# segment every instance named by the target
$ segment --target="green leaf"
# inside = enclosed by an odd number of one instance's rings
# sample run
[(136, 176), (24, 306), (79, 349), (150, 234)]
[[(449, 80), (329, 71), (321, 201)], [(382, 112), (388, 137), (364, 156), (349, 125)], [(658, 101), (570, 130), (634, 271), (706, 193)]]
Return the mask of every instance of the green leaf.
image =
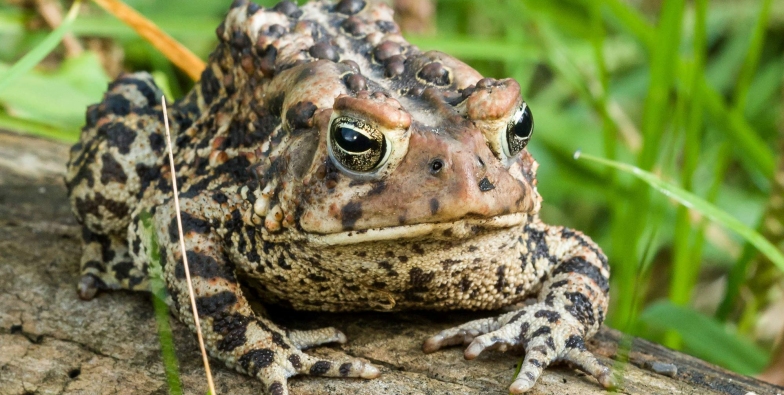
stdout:
[(637, 167), (578, 152), (574, 158), (583, 158), (613, 167), (633, 175), (645, 182), (663, 194), (677, 201), (688, 208), (695, 210), (712, 220), (737, 233), (754, 246), (781, 270), (784, 271), (784, 256), (775, 246), (754, 230), (709, 202), (683, 189), (662, 180), (652, 174)]
[[(103, 70), (97, 55), (91, 52), (86, 52), (79, 57), (65, 60), (56, 72), (50, 73), (33, 72), (18, 76), (11, 88), (0, 92), (0, 101), (6, 108), (9, 115), (25, 120), (62, 129), (76, 131), (84, 124), (84, 115), (86, 107), (99, 101), (109, 79)], [(0, 72), (8, 69), (0, 65)]]
[(71, 7), (68, 13), (60, 25), (48, 35), (46, 39), (23, 57), (17, 62), (7, 71), (0, 75), (0, 92), (2, 92), (20, 76), (24, 74), (31, 69), (47, 56), (59, 43), (66, 32), (70, 30), (71, 26), (77, 15), (80, 7), (81, 1), (77, 0)]
[(765, 367), (769, 356), (766, 352), (747, 339), (730, 332), (720, 323), (689, 308), (675, 305), (669, 302), (659, 302), (651, 305), (641, 314), (640, 319), (652, 327), (663, 330), (667, 329), (676, 331), (682, 338), (687, 348), (697, 356), (707, 361), (743, 374), (755, 374)]

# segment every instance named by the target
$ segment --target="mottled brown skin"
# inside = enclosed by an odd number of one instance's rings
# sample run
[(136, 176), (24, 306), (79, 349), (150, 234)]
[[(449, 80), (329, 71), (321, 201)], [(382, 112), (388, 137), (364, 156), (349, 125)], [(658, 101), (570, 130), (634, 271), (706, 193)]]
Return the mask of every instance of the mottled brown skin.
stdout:
[[(541, 200), (535, 185), (536, 163), (528, 152), (511, 150), (507, 128), (519, 124), (524, 106), (516, 81), (486, 79), (461, 62), (440, 52), (421, 52), (402, 38), (387, 6), (347, 0), (335, 4), (314, 2), (300, 8), (286, 1), (269, 10), (237, 0), (217, 32), (220, 42), (195, 89), (170, 108), (185, 244), (205, 340), (211, 356), (261, 380), (267, 394), (287, 394), (286, 379), (297, 374), (373, 378), (380, 372), (359, 359), (319, 360), (300, 350), (328, 342), (345, 342), (345, 336), (334, 328), (306, 331), (287, 330), (250, 309), (236, 278), (250, 278), (264, 300), (312, 311), (490, 309), (518, 305), (514, 311), (442, 331), (424, 342), (425, 353), (456, 344), (468, 344), (465, 355), (470, 360), (486, 349), (525, 348), (525, 364), (510, 388), (515, 394), (530, 390), (545, 367), (556, 361), (570, 362), (610, 387), (609, 371), (584, 348), (584, 339), (597, 331), (607, 313), (609, 266), (598, 246), (578, 231), (542, 224), (537, 215)], [(102, 103), (89, 107), (81, 140), (73, 147), (66, 180), (75, 215), (83, 226), (84, 247), (79, 295), (90, 300), (101, 289), (148, 289), (149, 242), (141, 220), (149, 212), (163, 262), (163, 273), (176, 317), (193, 326), (172, 199), (171, 174), (166, 157), (160, 91), (147, 73), (123, 75), (110, 85)], [(342, 143), (329, 131), (343, 119), (359, 122), (385, 141), (382, 159), (371, 169), (362, 171), (335, 155)], [(519, 305), (532, 297), (534, 304)]]

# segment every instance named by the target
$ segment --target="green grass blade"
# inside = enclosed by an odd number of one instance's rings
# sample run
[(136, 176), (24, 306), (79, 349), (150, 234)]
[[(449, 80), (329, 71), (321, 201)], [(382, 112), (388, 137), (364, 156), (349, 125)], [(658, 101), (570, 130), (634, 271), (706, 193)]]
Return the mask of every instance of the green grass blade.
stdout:
[[(731, 110), (720, 93), (703, 77), (698, 83), (699, 90), (698, 94), (703, 96), (706, 111), (716, 120), (716, 124), (737, 144), (739, 153), (745, 165), (754, 174), (755, 168), (769, 179), (775, 172), (775, 159), (772, 151), (759, 136), (744, 116)], [(602, 0), (619, 23), (640, 41), (649, 52), (655, 51), (658, 44), (654, 26), (638, 11), (619, 0)], [(683, 59), (671, 59), (681, 74), (680, 70), (689, 66)]]
[(784, 271), (784, 256), (776, 247), (754, 230), (709, 202), (681, 188), (660, 179), (653, 174), (631, 165), (613, 161), (586, 154), (578, 153), (574, 157), (588, 159), (588, 160), (610, 166), (635, 176), (663, 194), (677, 201), (688, 208), (698, 211), (711, 220), (735, 232), (754, 246), (777, 266), (780, 270)]
[(666, 302), (659, 302), (650, 306), (641, 314), (640, 319), (649, 325), (658, 329), (670, 329), (676, 331), (682, 338), (687, 348), (697, 356), (708, 361), (743, 374), (754, 374), (764, 368), (769, 357), (767, 353), (750, 341), (735, 334), (729, 333), (722, 324), (691, 309)]
[(149, 272), (150, 286), (157, 325), (162, 357), (170, 395), (182, 395), (182, 388), (172, 332), (169, 322), (169, 308), (165, 301), (167, 297), (163, 275), (159, 250), (159, 245), (156, 234), (153, 230), (151, 215), (146, 211), (141, 213), (143, 231), (146, 236), (145, 246), (150, 256), (150, 267)]
[(29, 52), (17, 62), (4, 74), (0, 76), (0, 91), (4, 90), (10, 84), (15, 81), (17, 77), (25, 73), (31, 69), (47, 56), (60, 42), (65, 33), (69, 31), (78, 13), (80, 7), (81, 1), (77, 0), (73, 4), (60, 26), (51, 32), (42, 42)]
[(761, 9), (753, 31), (752, 38), (741, 70), (737, 79), (734, 98), (734, 110), (741, 112), (745, 107), (750, 85), (758, 67), (761, 53), (764, 41), (770, 13), (772, 0), (763, 0)]

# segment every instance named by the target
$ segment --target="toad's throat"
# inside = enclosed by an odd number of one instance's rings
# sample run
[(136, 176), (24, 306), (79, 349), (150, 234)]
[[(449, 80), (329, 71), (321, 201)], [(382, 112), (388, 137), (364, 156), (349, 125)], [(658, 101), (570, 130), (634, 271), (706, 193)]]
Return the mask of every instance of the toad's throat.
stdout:
[(307, 234), (302, 237), (312, 245), (331, 246), (390, 240), (413, 239), (426, 237), (433, 239), (457, 239), (466, 238), (476, 235), (480, 230), (507, 228), (521, 225), (529, 221), (529, 215), (525, 213), (515, 213), (491, 217), (475, 218), (464, 218), (456, 221), (440, 223), (425, 223), (361, 230), (355, 230), (329, 234)]

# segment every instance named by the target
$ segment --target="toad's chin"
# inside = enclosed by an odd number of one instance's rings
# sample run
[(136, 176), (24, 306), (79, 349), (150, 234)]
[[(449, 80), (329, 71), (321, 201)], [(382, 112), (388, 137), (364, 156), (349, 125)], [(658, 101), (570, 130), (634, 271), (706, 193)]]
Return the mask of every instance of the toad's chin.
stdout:
[(485, 230), (510, 228), (527, 223), (530, 217), (528, 213), (513, 213), (491, 217), (467, 217), (456, 221), (440, 223), (425, 223), (343, 232), (328, 234), (306, 234), (302, 235), (303, 240), (313, 245), (332, 246), (391, 240), (401, 240), (422, 238), (441, 239), (459, 239), (471, 237)]

